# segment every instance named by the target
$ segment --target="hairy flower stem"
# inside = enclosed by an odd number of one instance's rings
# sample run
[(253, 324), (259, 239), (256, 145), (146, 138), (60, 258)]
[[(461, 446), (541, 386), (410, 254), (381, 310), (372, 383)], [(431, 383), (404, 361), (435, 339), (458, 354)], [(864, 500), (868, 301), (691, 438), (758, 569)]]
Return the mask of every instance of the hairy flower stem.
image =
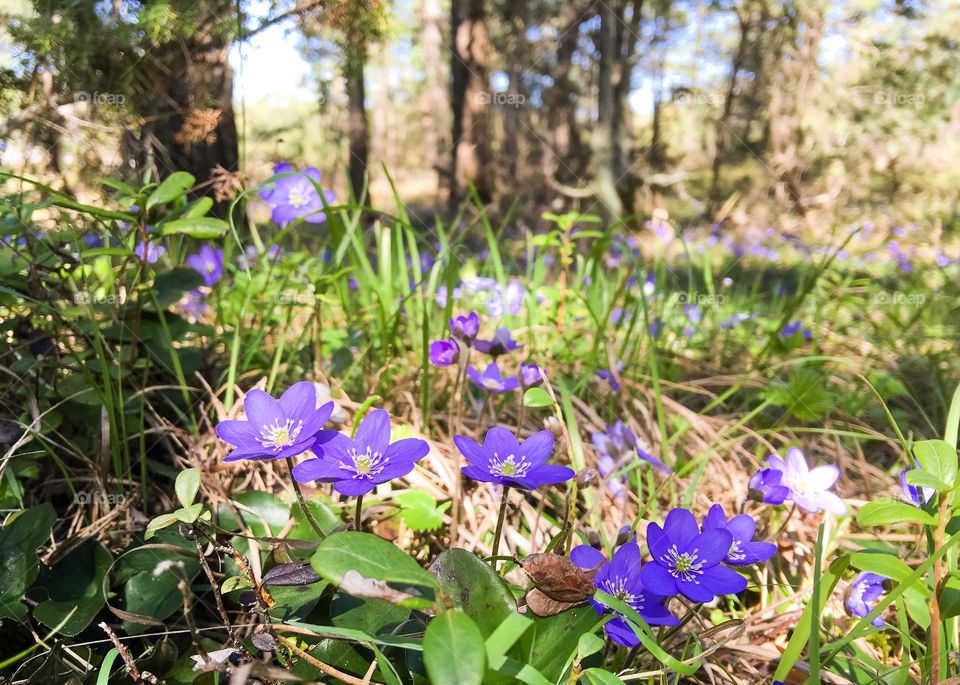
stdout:
[[(945, 569), (944, 558), (941, 554), (936, 560), (933, 567), (933, 596), (930, 608), (931, 621), (930, 628), (930, 636), (932, 657), (931, 670), (931, 683), (940, 683), (941, 667), (941, 625), (939, 593), (945, 578)], [(938, 525), (934, 533), (934, 549), (939, 551), (943, 546), (949, 515), (949, 498), (953, 494), (940, 492)]]
[(356, 531), (361, 531), (362, 509), (363, 495), (359, 495), (356, 501), (355, 512), (354, 516), (355, 520), (354, 522)]
[(299, 504), (307, 520), (320, 539), (325, 538), (325, 534), (322, 530), (319, 524), (314, 517), (307, 504), (299, 483), (293, 476), (293, 463), (292, 458), (287, 457), (286, 461), (291, 478), (291, 482)]
[[(462, 430), (463, 397), (466, 381), (466, 371), (469, 361), (470, 349), (457, 340), (459, 351), (459, 361), (457, 376), (454, 391), (454, 405), (449, 416), (449, 431), (451, 441), (455, 434)], [(459, 456), (454, 471), (454, 495), (452, 499), (450, 537), (450, 547), (454, 547), (458, 539), (460, 522), (462, 514), (463, 486), (463, 476), (460, 470)]]
[[(494, 536), (492, 551), (492, 557), (498, 556), (500, 542), (508, 501), (509, 487), (504, 486), (502, 491), (501, 500)], [(491, 563), (495, 569), (498, 561), (494, 558)]]

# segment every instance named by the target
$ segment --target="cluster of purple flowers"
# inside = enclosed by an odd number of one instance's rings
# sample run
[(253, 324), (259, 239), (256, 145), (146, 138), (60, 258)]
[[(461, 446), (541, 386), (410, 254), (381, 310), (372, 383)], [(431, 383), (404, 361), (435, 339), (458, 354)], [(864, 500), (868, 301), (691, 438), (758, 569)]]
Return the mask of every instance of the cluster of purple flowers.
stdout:
[(591, 440), (599, 455), (597, 462), (597, 469), (611, 495), (618, 499), (626, 495), (627, 469), (637, 462), (645, 463), (664, 474), (672, 474), (672, 469), (649, 453), (642, 445), (634, 433), (619, 419), (614, 424), (606, 425), (606, 432), (600, 431), (593, 432)]
[(816, 513), (822, 510), (838, 515), (846, 513), (846, 506), (836, 494), (830, 491), (840, 475), (840, 470), (836, 465), (828, 464), (810, 468), (802, 451), (795, 447), (787, 450), (785, 460), (774, 454), (768, 458), (767, 467), (753, 475), (749, 482), (749, 486), (755, 497), (767, 504), (782, 504), (787, 501), (791, 501), (799, 508), (809, 513)]
[(497, 362), (498, 357), (522, 348), (523, 346), (513, 339), (510, 330), (501, 326), (490, 339), (479, 339), (480, 321), (479, 316), (476, 312), (452, 318), (449, 323), (451, 338), (432, 341), (429, 348), (429, 360), (435, 366), (444, 367), (456, 364), (463, 354), (467, 360), (471, 349), (493, 358), (482, 371), (468, 363), (466, 367), (466, 374), (477, 387), (492, 393), (504, 393), (513, 391), (520, 387), (526, 388), (535, 386), (541, 382), (544, 371), (535, 364), (522, 364), (516, 376), (504, 376)]
[(425, 440), (410, 437), (390, 443), (391, 429), (388, 413), (380, 409), (370, 412), (360, 423), (353, 438), (322, 427), (334, 411), (334, 402), (327, 402), (318, 407), (314, 383), (303, 381), (294, 384), (277, 399), (258, 389), (251, 390), (244, 399), (245, 420), (225, 420), (216, 426), (217, 436), (236, 447), (225, 461), (244, 459), (288, 459), (312, 451), (315, 456), (296, 465), (293, 469), (293, 477), (299, 482), (318, 481), (332, 484), (337, 493), (352, 496), (364, 495), (380, 484), (408, 474), (416, 462), (428, 453), (430, 447)]
[[(219, 282), (223, 274), (224, 254), (222, 249), (212, 247), (208, 245), (203, 245), (198, 253), (187, 257), (186, 263), (201, 275), (205, 286), (211, 288)], [(199, 318), (206, 309), (205, 294), (199, 288), (185, 293), (184, 309), (195, 318)]]
[[(476, 276), (462, 281), (458, 287), (454, 288), (452, 295), (454, 301), (467, 300), (472, 303), (482, 299), (482, 304), (492, 318), (498, 319), (508, 314), (512, 316), (519, 314), (526, 296), (526, 291), (520, 281), (516, 279), (510, 279), (504, 287), (497, 280), (487, 277)], [(448, 294), (446, 286), (441, 285), (437, 290), (436, 301), (442, 307), (447, 306)]]
[[(679, 625), (678, 619), (670, 613), (665, 604), (670, 597), (680, 595), (691, 601), (699, 603), (711, 602), (716, 596), (739, 593), (747, 587), (747, 579), (731, 568), (761, 563), (773, 556), (777, 547), (771, 543), (754, 541), (755, 521), (748, 515), (735, 516), (728, 521), (720, 505), (713, 505), (700, 526), (690, 510), (678, 508), (669, 512), (662, 526), (651, 522), (646, 532), (651, 561), (642, 564), (640, 548), (633, 539), (620, 546), (609, 561), (594, 547), (582, 545), (571, 550), (571, 561), (584, 570), (599, 569), (594, 580), (595, 587), (623, 601), (651, 625)], [(605, 625), (606, 634), (618, 645), (633, 647), (641, 643), (625, 618), (617, 612)], [(608, 611), (602, 604), (590, 600), (601, 616)]]

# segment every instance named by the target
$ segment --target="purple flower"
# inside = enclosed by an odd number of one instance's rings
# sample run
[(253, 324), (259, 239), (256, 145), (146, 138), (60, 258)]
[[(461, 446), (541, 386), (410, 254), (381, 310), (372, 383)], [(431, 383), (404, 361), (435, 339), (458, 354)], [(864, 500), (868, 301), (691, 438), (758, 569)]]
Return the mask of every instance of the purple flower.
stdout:
[(752, 541), (756, 528), (756, 523), (752, 517), (746, 514), (735, 516), (728, 521), (721, 505), (713, 504), (703, 522), (703, 529), (725, 528), (733, 535), (733, 542), (725, 558), (725, 562), (731, 565), (738, 566), (749, 565), (767, 560), (776, 553), (777, 547), (773, 543)]
[(223, 251), (204, 244), (200, 249), (199, 253), (187, 257), (186, 263), (202, 275), (206, 286), (213, 286), (219, 281), (222, 275), (223, 263)]
[(635, 435), (622, 421), (618, 420), (613, 424), (608, 424), (606, 428), (607, 432), (594, 431), (590, 439), (600, 455), (598, 462), (598, 468), (604, 477), (613, 470), (618, 470), (632, 463), (636, 457), (648, 463), (660, 472), (667, 474), (672, 473), (672, 469), (661, 461), (657, 459), (643, 448)]
[(810, 513), (817, 513), (822, 509), (838, 515), (846, 514), (846, 506), (836, 494), (828, 491), (840, 476), (840, 469), (835, 465), (823, 465), (810, 469), (802, 452), (797, 448), (789, 448), (785, 460), (776, 455), (770, 455), (767, 466), (782, 473), (780, 484), (789, 488), (790, 492), (787, 498), (792, 501), (801, 509)]
[[(327, 217), (322, 211), (324, 204), (313, 182), (320, 183), (320, 171), (314, 167), (308, 167), (302, 172), (294, 173), (293, 166), (281, 161), (274, 166), (274, 175), (288, 174), (258, 194), (262, 199), (272, 206), (271, 219), (280, 226), (285, 226), (299, 219), (312, 223), (323, 223)], [(323, 193), (326, 204), (332, 204), (336, 198), (334, 191), (325, 189)]]
[(467, 369), (467, 374), (473, 383), (479, 387), (491, 392), (498, 393), (503, 393), (512, 391), (518, 388), (520, 384), (520, 379), (516, 377), (512, 377), (504, 378), (496, 362), (490, 362), (481, 374), (474, 366), (470, 365)]
[(166, 253), (166, 248), (159, 244), (148, 240), (145, 244), (143, 240), (137, 244), (134, 250), (138, 258), (150, 264), (156, 263), (162, 255)]
[(802, 327), (802, 321), (799, 319), (787, 324), (782, 328), (781, 333), (782, 336), (788, 338), (793, 336), (802, 330), (802, 338), (807, 341), (811, 340), (812, 336), (810, 329)]
[(237, 447), (224, 461), (232, 461), (243, 459), (276, 459), (296, 456), (329, 439), (329, 431), (322, 431), (322, 426), (329, 418), (334, 408), (332, 401), (316, 408), (316, 391), (313, 382), (301, 381), (288, 388), (278, 400), (262, 390), (252, 389), (243, 400), (247, 420), (224, 420), (216, 426), (217, 436)]
[[(899, 478), (901, 489), (906, 499), (911, 503), (919, 507), (921, 507), (932, 499), (936, 493), (935, 488), (923, 487), (919, 488), (910, 484), (906, 480), (906, 476), (907, 472), (914, 469), (907, 469), (901, 470)], [(915, 467), (919, 469), (919, 465), (914, 459)]]
[[(844, 603), (846, 611), (852, 616), (864, 618), (872, 611), (876, 602), (884, 592), (883, 582), (889, 579), (881, 575), (869, 572), (862, 572), (855, 579), (851, 585)], [(878, 616), (870, 622), (873, 627), (883, 628), (886, 624), (882, 617)]]
[(391, 430), (389, 416), (385, 410), (378, 409), (369, 413), (358, 426), (354, 440), (341, 433), (335, 433), (323, 446), (322, 458), (305, 460), (293, 468), (293, 476), (298, 482), (317, 481), (332, 483), (335, 490), (343, 495), (354, 496), (363, 495), (373, 490), (376, 485), (404, 476), (412, 471), (415, 463), (429, 452), (429, 446), (426, 441), (416, 438), (405, 438), (390, 444)]
[(451, 331), (454, 337), (463, 341), (469, 345), (473, 343), (479, 331), (479, 315), (475, 312), (471, 311), (468, 315), (452, 318), (449, 323)]
[[(588, 571), (602, 565), (592, 582), (596, 588), (623, 601), (638, 613), (650, 625), (679, 625), (679, 621), (663, 604), (666, 597), (654, 595), (645, 588), (641, 579), (641, 557), (639, 545), (634, 542), (627, 542), (618, 548), (609, 562), (600, 551), (587, 545), (576, 546), (571, 552), (570, 559), (576, 566)], [(619, 613), (604, 625), (605, 633), (620, 646), (633, 647), (641, 643), (626, 619)], [(591, 604), (601, 616), (610, 610), (596, 600), (590, 599)]]
[[(602, 369), (597, 372), (597, 377), (608, 382), (612, 391), (618, 393), (621, 389), (621, 385), (612, 371), (607, 369)], [(617, 366), (623, 366), (621, 364)]]
[(200, 290), (192, 290), (185, 293), (183, 307), (184, 310), (196, 320), (205, 312), (207, 307), (204, 295)]
[(720, 564), (733, 546), (733, 534), (725, 528), (706, 528), (701, 532), (693, 514), (686, 509), (678, 508), (669, 512), (662, 528), (656, 523), (649, 524), (647, 531), (647, 541), (653, 560), (641, 569), (641, 579), (645, 587), (658, 595), (671, 596), (679, 593), (695, 602), (709, 602), (717, 595), (735, 594), (746, 588), (747, 580), (736, 572)]
[(445, 339), (441, 340), (431, 341), (429, 349), (429, 357), (430, 361), (434, 366), (443, 367), (449, 366), (457, 362), (459, 354), (459, 348), (455, 340)]
[(508, 328), (502, 327), (497, 329), (491, 340), (477, 340), (474, 344), (475, 348), (479, 351), (494, 357), (519, 349), (522, 346), (512, 339), (511, 334)]
[(454, 442), (470, 465), (462, 468), (464, 474), (477, 481), (496, 483), (505, 486), (526, 489), (536, 489), (543, 485), (564, 482), (574, 477), (574, 471), (567, 467), (545, 463), (552, 453), (554, 438), (548, 430), (540, 431), (527, 438), (521, 445), (511, 431), (496, 425), (487, 432), (482, 446), (464, 435), (455, 435)]
[(751, 492), (751, 498), (769, 504), (782, 504), (790, 494), (790, 489), (781, 484), (783, 473), (778, 470), (768, 468), (755, 473), (749, 481), (749, 488)]
[(524, 388), (528, 388), (536, 386), (542, 383), (541, 372), (546, 376), (546, 371), (535, 364), (525, 364), (520, 366), (520, 376), (521, 384)]

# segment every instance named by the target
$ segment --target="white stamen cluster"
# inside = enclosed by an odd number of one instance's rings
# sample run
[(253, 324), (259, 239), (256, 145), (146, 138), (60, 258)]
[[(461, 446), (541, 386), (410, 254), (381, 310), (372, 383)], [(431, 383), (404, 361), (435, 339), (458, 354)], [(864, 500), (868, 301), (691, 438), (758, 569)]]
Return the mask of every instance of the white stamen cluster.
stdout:
[(369, 479), (379, 474), (387, 464), (387, 460), (383, 459), (383, 454), (367, 446), (365, 452), (361, 453), (355, 448), (352, 448), (347, 451), (347, 455), (352, 463), (341, 462), (341, 467), (346, 470), (355, 472), (353, 478)]
[(272, 424), (266, 424), (261, 427), (259, 441), (262, 446), (276, 452), (295, 443), (303, 426), (303, 420), (294, 423), (293, 419), (287, 419), (281, 424), (280, 419), (276, 419)]
[(698, 577), (703, 575), (702, 567), (704, 562), (698, 560), (698, 548), (688, 552), (680, 553), (674, 543), (669, 549), (667, 553), (661, 556), (661, 560), (675, 578), (698, 584), (700, 582)]
[(508, 455), (505, 459), (501, 460), (498, 453), (494, 452), (493, 457), (490, 461), (488, 466), (489, 470), (492, 474), (506, 477), (517, 477), (522, 478), (526, 476), (530, 466), (523, 456), (518, 457), (512, 454)]

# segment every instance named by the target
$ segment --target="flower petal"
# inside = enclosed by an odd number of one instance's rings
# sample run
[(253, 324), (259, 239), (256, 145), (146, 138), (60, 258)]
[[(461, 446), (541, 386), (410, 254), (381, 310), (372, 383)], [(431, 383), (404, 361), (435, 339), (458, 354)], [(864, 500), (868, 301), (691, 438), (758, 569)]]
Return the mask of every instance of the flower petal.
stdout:
[(401, 460), (397, 461), (392, 461), (385, 465), (381, 471), (372, 479), (376, 484), (387, 482), (391, 480), (405, 476), (414, 470), (415, 466), (415, 460)]
[[(354, 441), (342, 433), (336, 432), (322, 443), (324, 457), (336, 461), (350, 461), (347, 451), (355, 448)], [(325, 434), (329, 431), (323, 431)]]
[(277, 422), (283, 423), (285, 419), (285, 414), (279, 402), (267, 393), (258, 389), (251, 389), (244, 398), (244, 407), (248, 419), (253, 425), (255, 430), (259, 432), (260, 428)]
[(706, 574), (695, 580), (687, 580), (681, 577), (677, 579), (677, 587), (680, 593), (692, 601), (697, 602), (707, 602), (711, 601), (716, 593), (707, 587), (705, 583)]
[(489, 458), (483, 447), (468, 437), (463, 435), (454, 435), (454, 442), (456, 446), (470, 464), (481, 467), (486, 466), (489, 462)]
[(312, 416), (316, 409), (316, 390), (313, 382), (301, 381), (290, 386), (279, 398), (279, 402), (285, 414), (286, 418), (305, 422)]
[(226, 420), (217, 424), (216, 428), (216, 432), (219, 438), (233, 445), (238, 446), (245, 445), (251, 442), (256, 442), (257, 434), (253, 426), (249, 421), (243, 420)]
[(680, 549), (686, 549), (691, 541), (700, 533), (699, 527), (694, 516), (689, 510), (681, 508), (677, 508), (670, 511), (664, 521), (663, 529), (667, 536), (672, 542), (677, 544)]
[(528, 437), (519, 447), (519, 453), (525, 457), (528, 463), (535, 467), (544, 464), (551, 455), (554, 444), (554, 436), (550, 431), (542, 430)]
[(370, 412), (361, 422), (355, 434), (354, 441), (362, 453), (368, 445), (374, 452), (384, 453), (388, 446), (391, 432), (389, 416), (385, 410), (377, 409)]
[(766, 542), (752, 542), (748, 541), (738, 543), (739, 555), (737, 559), (731, 559), (728, 555), (726, 562), (735, 566), (741, 566), (750, 565), (764, 561), (772, 557), (777, 552), (777, 547), (775, 544)]
[(375, 488), (376, 484), (370, 480), (357, 478), (349, 478), (334, 482), (333, 489), (339, 493), (348, 496), (358, 496), (366, 494), (370, 492)]
[(488, 471), (474, 465), (461, 468), (462, 473), (472, 479), (481, 482), (495, 483), (502, 484), (503, 482), (503, 478), (492, 474)]
[(571, 479), (576, 475), (574, 471), (568, 467), (557, 465), (542, 465), (527, 472), (526, 476), (524, 480), (536, 483), (535, 487), (542, 485), (559, 483), (567, 481)]
[(618, 615), (607, 622), (604, 626), (605, 631), (608, 637), (616, 644), (626, 647), (635, 647), (641, 643), (626, 619)]
[(713, 504), (704, 518), (702, 525), (703, 529), (712, 528), (723, 528), (727, 527), (727, 520), (722, 506), (718, 504)]
[(717, 566), (708, 570), (701, 579), (702, 585), (710, 590), (717, 595), (735, 594), (744, 590), (747, 586), (747, 579), (731, 569), (724, 566)]
[(756, 529), (756, 522), (751, 515), (742, 514), (732, 518), (726, 525), (727, 530), (733, 534), (734, 539), (746, 542), (752, 540)]
[(520, 455), (520, 446), (512, 432), (500, 426), (495, 426), (489, 430), (486, 434), (484, 442), (484, 448), (488, 461), (494, 458), (494, 453), (497, 454), (500, 460), (504, 460), (510, 455)]
[(669, 571), (658, 563), (647, 563), (641, 568), (640, 575), (641, 580), (645, 588), (658, 595), (666, 597), (678, 594), (678, 588), (676, 580)]
[(302, 462), (294, 466), (292, 471), (294, 479), (298, 482), (307, 482), (314, 481), (331, 482), (351, 477), (353, 474), (349, 471), (342, 469), (338, 463), (322, 458), (314, 458)]
[(799, 448), (794, 447), (787, 450), (786, 457), (786, 462), (787, 470), (793, 474), (798, 475), (806, 474), (809, 470), (807, 462), (803, 453)]
[(570, 559), (575, 565), (584, 570), (591, 570), (602, 564), (606, 561), (604, 554), (595, 548), (588, 545), (578, 545), (571, 550)]
[(808, 490), (820, 491), (830, 489), (840, 476), (840, 470), (838, 466), (830, 464), (818, 466), (810, 470), (804, 479)]
[(318, 409), (309, 411), (305, 416), (304, 423), (301, 429), (301, 436), (316, 435), (321, 432), (321, 428), (329, 419), (332, 414), (335, 404), (331, 401), (325, 403)]
[(384, 455), (387, 460), (392, 464), (396, 462), (400, 462), (412, 464), (422, 458), (428, 453), (430, 448), (428, 443), (424, 440), (416, 438), (406, 438), (397, 441), (389, 445)]
[(729, 551), (733, 543), (733, 535), (725, 528), (716, 528), (707, 530), (695, 537), (685, 549), (690, 550), (696, 550), (698, 559), (702, 559), (706, 567), (715, 565), (722, 561)]

